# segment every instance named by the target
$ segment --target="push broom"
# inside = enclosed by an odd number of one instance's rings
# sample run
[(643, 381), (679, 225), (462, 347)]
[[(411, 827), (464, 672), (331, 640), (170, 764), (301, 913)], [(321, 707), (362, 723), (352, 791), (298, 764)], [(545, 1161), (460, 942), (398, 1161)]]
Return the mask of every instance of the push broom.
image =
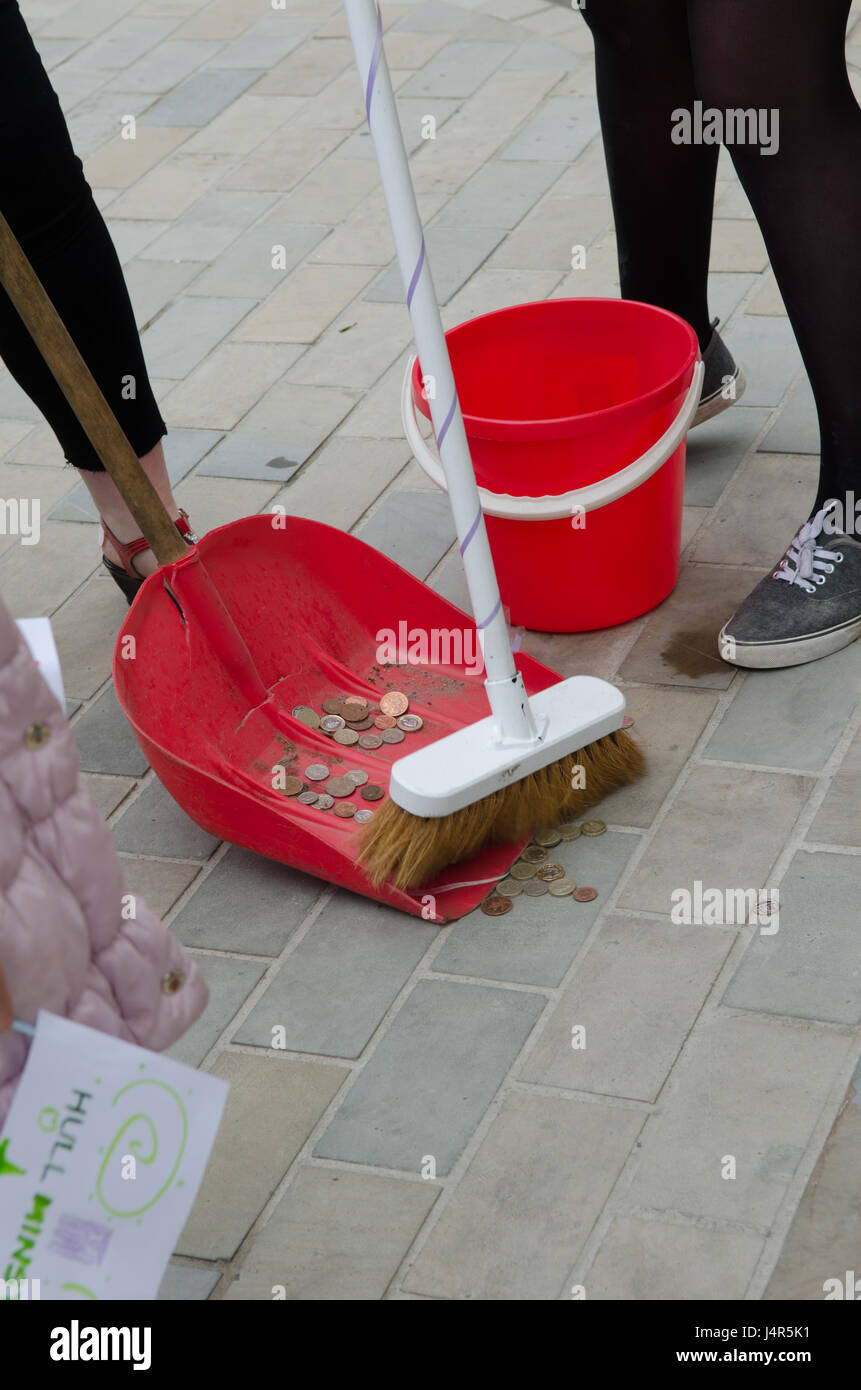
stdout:
[(613, 789), (637, 778), (645, 770), (642, 752), (622, 727), (626, 700), (614, 686), (594, 677), (574, 676), (529, 697), (515, 664), (493, 563), (382, 42), (382, 17), (374, 0), (345, 0), (347, 16), (416, 344), (425, 378), (436, 382), (429, 406), (464, 566), (472, 609), (482, 647), (490, 715), (397, 761), (392, 767), (390, 797), (366, 830), (359, 859), (373, 886), (388, 880), (405, 889), (427, 882), (439, 869), (473, 855), (489, 842), (514, 843), (577, 813)]

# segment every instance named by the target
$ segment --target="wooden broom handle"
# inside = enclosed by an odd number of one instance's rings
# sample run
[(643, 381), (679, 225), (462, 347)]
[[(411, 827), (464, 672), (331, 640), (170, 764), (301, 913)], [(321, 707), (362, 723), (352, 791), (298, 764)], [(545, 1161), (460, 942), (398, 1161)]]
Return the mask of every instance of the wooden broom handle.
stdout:
[(0, 213), (0, 283), (9, 296), (76, 417), (161, 565), (176, 561), (188, 554), (188, 548), (145, 472), (117, 420), (5, 218)]

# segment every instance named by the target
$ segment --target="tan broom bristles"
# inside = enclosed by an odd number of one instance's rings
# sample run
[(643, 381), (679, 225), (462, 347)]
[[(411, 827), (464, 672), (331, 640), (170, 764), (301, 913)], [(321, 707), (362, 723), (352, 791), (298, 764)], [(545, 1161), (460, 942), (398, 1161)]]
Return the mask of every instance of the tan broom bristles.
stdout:
[[(374, 888), (389, 880), (400, 889), (418, 887), (448, 865), (471, 857), (488, 844), (517, 842), (574, 816), (600, 801), (607, 793), (640, 777), (647, 770), (642, 750), (626, 731), (620, 729), (451, 815), (434, 819), (415, 816), (388, 800), (366, 828), (358, 860)], [(577, 766), (585, 771), (576, 779), (586, 782), (582, 788), (574, 784)]]

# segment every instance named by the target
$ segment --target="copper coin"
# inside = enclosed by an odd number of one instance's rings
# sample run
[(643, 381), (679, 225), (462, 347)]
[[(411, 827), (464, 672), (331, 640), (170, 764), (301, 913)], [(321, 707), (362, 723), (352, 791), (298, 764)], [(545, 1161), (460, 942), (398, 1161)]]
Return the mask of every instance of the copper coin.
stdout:
[(330, 810), (335, 804), (333, 797), (326, 793), (318, 794), (316, 803), (317, 809), (324, 810)]
[(358, 742), (359, 735), (355, 730), (348, 728), (337, 729), (333, 736), (334, 741), (344, 746), (352, 746)]
[(388, 692), (380, 698), (380, 707), (383, 714), (392, 716), (396, 719), (406, 713), (409, 707), (409, 701), (405, 694), (398, 692)]
[(537, 868), (537, 877), (542, 880), (549, 883), (565, 877), (565, 871), (563, 867), (556, 863), (546, 863)]
[(344, 776), (337, 776), (330, 779), (326, 785), (326, 792), (336, 798), (340, 798), (350, 796), (355, 790), (355, 785), (351, 778)]
[(397, 723), (396, 719), (392, 716), (380, 713), (374, 717), (373, 722), (375, 726), (378, 730), (384, 730), (394, 727)]
[(582, 834), (580, 825), (571, 822), (558, 825), (555, 829), (559, 834), (562, 841), (568, 842), (576, 840)]
[(316, 805), (318, 798), (318, 794), (313, 791), (309, 790), (303, 792), (296, 798), (299, 803), (306, 805)]
[(600, 820), (594, 820), (583, 823), (581, 829), (583, 834), (589, 837), (601, 836), (607, 829), (606, 823)]
[(347, 769), (343, 775), (351, 780), (355, 786), (361, 786), (366, 784), (369, 779), (368, 775), (364, 770), (358, 769)]
[(291, 776), (286, 778), (283, 788), (279, 789), (286, 795), (290, 797), (296, 796), (305, 789), (305, 785), (301, 778)]
[(334, 811), (335, 816), (345, 819), (354, 817), (357, 809), (354, 803), (350, 802), (342, 802), (335, 806)]
[(307, 706), (297, 706), (292, 711), (292, 716), (310, 728), (317, 728), (319, 725), (319, 717), (313, 709)]
[(623, 720), (622, 727), (623, 729), (627, 729), (633, 726), (635, 722), (633, 717), (629, 715), (626, 715)]
[(482, 912), (487, 915), (494, 916), (504, 915), (510, 911), (512, 907), (512, 902), (510, 898), (502, 897), (493, 894), (485, 899), (480, 905)]
[(423, 727), (423, 721), (420, 716), (413, 714), (405, 714), (397, 719), (397, 727), (406, 733), (416, 732)]
[(385, 794), (383, 788), (375, 784), (369, 784), (362, 787), (360, 794), (364, 800), (371, 801), (376, 801), (382, 798)]
[(593, 901), (598, 897), (598, 890), (593, 887), (587, 886), (575, 888), (573, 895), (574, 900), (580, 903), (585, 903)]
[(548, 886), (549, 893), (553, 896), (562, 897), (571, 895), (575, 889), (575, 884), (569, 879), (563, 877), (552, 882)]
[(510, 877), (505, 877), (496, 884), (496, 892), (504, 897), (513, 898), (519, 896), (523, 891), (523, 883)]
[(547, 857), (547, 850), (537, 845), (530, 845), (521, 853), (521, 860), (526, 863), (536, 865), (542, 863)]
[(331, 771), (325, 764), (312, 764), (305, 769), (304, 775), (310, 781), (314, 782), (323, 781), (331, 775)]
[(528, 896), (535, 897), (543, 895), (548, 892), (548, 884), (540, 879), (536, 878), (527, 882), (524, 886), (524, 894)]
[(379, 734), (375, 733), (364, 733), (359, 736), (358, 743), (359, 747), (368, 750), (375, 750), (382, 746), (383, 740)]
[(324, 713), (328, 715), (340, 715), (342, 700), (338, 697), (330, 697), (323, 701), (321, 707)]
[(368, 702), (364, 697), (352, 696), (347, 696), (343, 701), (343, 706), (351, 711), (349, 718), (363, 718), (367, 715), (368, 707)]
[(373, 727), (373, 721), (370, 715), (358, 720), (346, 720), (347, 727), (351, 728), (358, 732), (362, 732)]
[(374, 816), (374, 812), (368, 808), (362, 808), (357, 810), (354, 817), (355, 821), (359, 823), (368, 823)]
[(511, 866), (509, 870), (509, 876), (521, 881), (525, 881), (534, 877), (536, 873), (536, 866), (527, 862), (519, 861)]
[(552, 848), (559, 844), (562, 838), (560, 833), (557, 830), (553, 829), (540, 832), (534, 836), (534, 841), (536, 845), (547, 848)]
[(405, 737), (404, 732), (397, 728), (391, 728), (383, 731), (380, 737), (384, 743), (395, 744), (402, 742)]
[(345, 727), (345, 720), (338, 714), (333, 713), (323, 714), (319, 725), (320, 729), (327, 733), (333, 733)]

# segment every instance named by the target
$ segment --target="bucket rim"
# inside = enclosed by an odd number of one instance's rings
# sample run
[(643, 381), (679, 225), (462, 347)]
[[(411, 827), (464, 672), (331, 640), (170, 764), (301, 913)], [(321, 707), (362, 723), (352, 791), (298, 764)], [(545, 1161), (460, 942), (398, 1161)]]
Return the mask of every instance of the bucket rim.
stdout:
[[(641, 301), (595, 296), (538, 300), (511, 305), (469, 318), (447, 330), (445, 335), (447, 344), (454, 335), (477, 324), (509, 315), (513, 312), (548, 305), (614, 306), (611, 312), (634, 307), (647, 311), (647, 316), (658, 316), (676, 323), (689, 337), (688, 353), (683, 364), (673, 376), (653, 389), (624, 402), (575, 415), (528, 420), (498, 420), (491, 417), (471, 415), (462, 411), (465, 428), (469, 437), (505, 442), (529, 442), (586, 435), (603, 430), (611, 420), (617, 426), (629, 425), (633, 417), (639, 416), (647, 409), (659, 409), (677, 396), (691, 367), (699, 355), (699, 343), (693, 327), (674, 312)], [(412, 395), (416, 406), (426, 418), (430, 418), (428, 403), (421, 385), (420, 362), (417, 356), (412, 371)]]

